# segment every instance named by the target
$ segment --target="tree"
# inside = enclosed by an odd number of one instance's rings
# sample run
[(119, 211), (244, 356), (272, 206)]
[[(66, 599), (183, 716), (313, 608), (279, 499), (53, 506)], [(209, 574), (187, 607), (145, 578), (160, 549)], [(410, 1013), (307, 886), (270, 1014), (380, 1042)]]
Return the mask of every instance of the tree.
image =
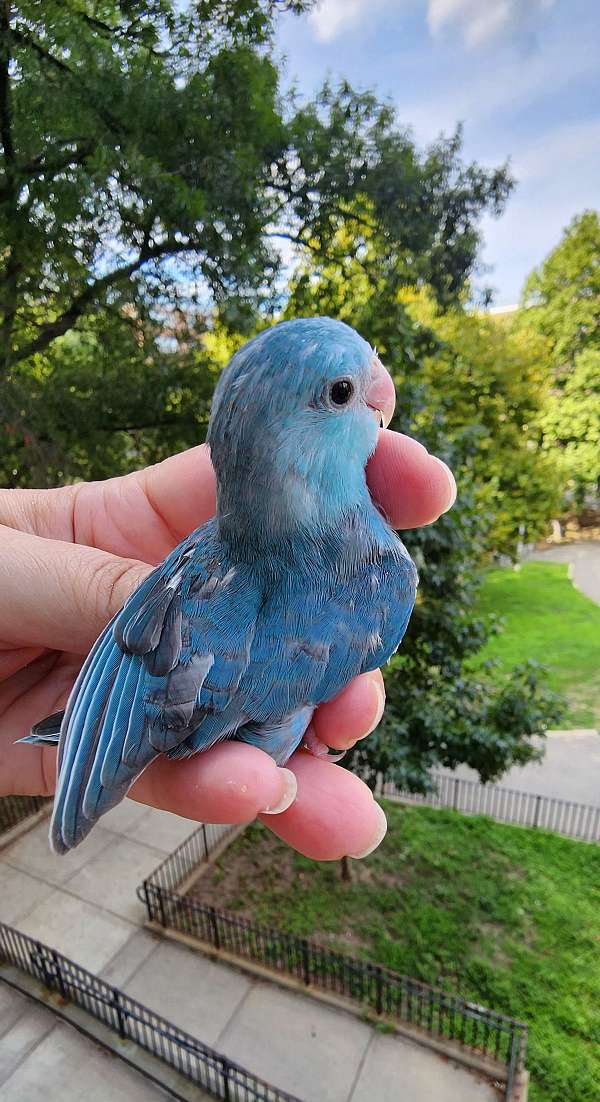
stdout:
[[(305, 11), (310, 3), (269, 0), (112, 0), (82, 4), (80, 0), (0, 0), (0, 362), (3, 420), (21, 457), (39, 456), (30, 481), (69, 467), (64, 456), (44, 465), (51, 424), (43, 432), (28, 413), (31, 377), (35, 377), (41, 409), (44, 377), (60, 388), (60, 363), (72, 363), (81, 349), (84, 375), (91, 365), (86, 342), (56, 351), (68, 333), (91, 334), (85, 341), (120, 342), (112, 333), (136, 320), (145, 325), (144, 354), (160, 358), (156, 337), (166, 313), (181, 305), (186, 315), (210, 315), (216, 306), (229, 324), (241, 330), (280, 292), (281, 242), (318, 260), (326, 255), (339, 225), (351, 226), (359, 256), (361, 233), (376, 234), (387, 271), (428, 280), (441, 300), (455, 298), (476, 261), (479, 215), (485, 210), (500, 211), (511, 183), (504, 169), (489, 171), (461, 162), (459, 134), (420, 154), (409, 134), (398, 127), (392, 108), (369, 93), (325, 86), (314, 100), (300, 105), (282, 96), (271, 44), (275, 15), (280, 10)], [(138, 384), (141, 367), (127, 354), (119, 387)], [(22, 484), (27, 481), (27, 462), (11, 466)], [(120, 407), (119, 397), (103, 392), (107, 408)], [(122, 428), (138, 434), (137, 418)], [(83, 431), (77, 449), (86, 448)]]
[(576, 505), (581, 508), (588, 493), (600, 494), (600, 341), (597, 348), (589, 346), (574, 356), (571, 369), (560, 386), (555, 387), (539, 420), (540, 427), (543, 434), (543, 445), (549, 455), (558, 459), (565, 479), (573, 488)]
[(538, 424), (548, 398), (547, 342), (541, 335), (505, 320), (457, 305), (442, 311), (426, 290), (402, 292), (400, 299), (414, 322), (429, 329), (437, 337), (437, 346), (422, 359), (420, 376), (427, 390), (427, 406), (413, 420), (416, 435), (437, 417), (443, 422), (446, 439), (459, 446), (464, 460), (459, 474), (472, 480), (477, 508), (492, 519), (485, 537), (486, 550), (514, 556), (520, 540), (531, 543), (545, 533), (559, 501), (559, 482), (554, 459), (542, 449)]
[(540, 422), (544, 447), (560, 464), (578, 507), (582, 507), (587, 494), (597, 494), (600, 490), (600, 217), (596, 211), (586, 211), (571, 222), (561, 241), (538, 269), (531, 274), (524, 288), (522, 326), (542, 333), (548, 341), (552, 392)]

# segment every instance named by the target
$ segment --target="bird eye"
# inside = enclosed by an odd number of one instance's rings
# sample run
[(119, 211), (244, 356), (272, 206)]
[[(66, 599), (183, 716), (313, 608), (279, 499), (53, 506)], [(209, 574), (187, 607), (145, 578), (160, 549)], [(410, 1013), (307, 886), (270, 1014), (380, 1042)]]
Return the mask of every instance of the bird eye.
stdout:
[(332, 384), (329, 391), (329, 397), (331, 402), (334, 406), (339, 407), (346, 405), (352, 397), (354, 392), (354, 388), (352, 382), (347, 379), (341, 379)]

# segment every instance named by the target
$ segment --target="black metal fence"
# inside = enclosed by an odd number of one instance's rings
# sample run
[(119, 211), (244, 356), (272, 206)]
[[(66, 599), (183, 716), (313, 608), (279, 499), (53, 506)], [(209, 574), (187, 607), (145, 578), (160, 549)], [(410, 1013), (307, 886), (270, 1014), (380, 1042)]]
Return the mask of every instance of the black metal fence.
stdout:
[(50, 805), (51, 800), (45, 797), (25, 796), (12, 796), (0, 797), (0, 837), (20, 823)]
[(296, 979), (305, 985), (344, 997), (395, 1022), (407, 1024), (438, 1040), (455, 1042), (473, 1054), (491, 1059), (506, 1067), (506, 1100), (511, 1099), (515, 1077), (523, 1070), (528, 1027), (518, 1021), (386, 968), (359, 960), (274, 928), (257, 924), (235, 914), (215, 909), (177, 892), (177, 886), (203, 864), (228, 831), (222, 827), (216, 839), (210, 826), (201, 826), (140, 886), (138, 896), (145, 903), (149, 919), (164, 927), (177, 930), (217, 949)]
[(535, 793), (524, 792), (494, 785), (484, 784), (441, 772), (434, 772), (431, 777), (437, 787), (435, 791), (422, 796), (398, 788), (393, 782), (383, 780), (377, 786), (376, 795), (386, 798), (397, 799), (407, 803), (436, 808), (450, 808), (466, 814), (483, 814), (501, 822), (548, 830), (579, 840), (600, 843), (600, 806), (588, 805)]
[(45, 945), (5, 924), (0, 923), (0, 961), (6, 962), (38, 980), (48, 989), (59, 994), (63, 999), (80, 1007), (118, 1033), (120, 1038), (132, 1041), (173, 1068), (190, 1081), (223, 1102), (301, 1102), (296, 1097), (274, 1087), (199, 1041), (127, 995)]

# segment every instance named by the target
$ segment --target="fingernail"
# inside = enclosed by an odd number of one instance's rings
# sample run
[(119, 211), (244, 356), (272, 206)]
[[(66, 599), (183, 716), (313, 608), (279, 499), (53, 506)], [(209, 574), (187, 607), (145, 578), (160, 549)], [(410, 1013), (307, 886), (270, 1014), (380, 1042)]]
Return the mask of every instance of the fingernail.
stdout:
[(450, 501), (443, 511), (445, 514), (454, 504), (457, 497), (457, 485), (453, 473), (446, 463), (437, 456), (430, 456), (444, 470), (450, 487), (451, 495)]
[(374, 700), (376, 707), (371, 724), (368, 729), (360, 738), (365, 738), (373, 732), (381, 721), (385, 707), (385, 693), (382, 685), (380, 681), (374, 679), (371, 683), (374, 690)]
[(373, 852), (380, 844), (383, 840), (386, 834), (388, 825), (384, 812), (380, 805), (375, 802), (375, 806), (378, 818), (378, 824), (376, 836), (370, 844), (361, 852), (347, 855), (355, 859), (363, 859)]
[(289, 769), (280, 767), (278, 770), (281, 776), (282, 786), (282, 794), (280, 799), (275, 805), (262, 809), (263, 814), (277, 815), (283, 812), (289, 808), (296, 798), (297, 794), (297, 780), (295, 774)]

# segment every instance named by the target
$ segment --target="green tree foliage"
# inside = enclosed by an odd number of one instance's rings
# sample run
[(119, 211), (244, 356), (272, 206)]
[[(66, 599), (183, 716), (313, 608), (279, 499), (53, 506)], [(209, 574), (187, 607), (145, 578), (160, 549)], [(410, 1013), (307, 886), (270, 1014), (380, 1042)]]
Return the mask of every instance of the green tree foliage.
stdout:
[(561, 241), (526, 283), (523, 296), (524, 307), (522, 325), (538, 331), (548, 339), (553, 392), (540, 422), (544, 446), (561, 467), (579, 506), (583, 505), (586, 496), (600, 491), (600, 217), (596, 211), (586, 211), (571, 222)]
[(540, 445), (538, 422), (548, 397), (547, 342), (538, 334), (506, 320), (456, 306), (442, 311), (426, 291), (404, 293), (400, 298), (412, 320), (430, 330), (437, 339), (437, 346), (422, 359), (420, 377), (428, 391), (427, 405), (414, 419), (416, 436), (435, 417), (443, 424), (446, 437), (461, 449), (463, 465), (460, 472), (472, 479), (477, 507), (492, 520), (484, 540), (488, 550), (513, 555), (520, 539), (530, 543), (544, 534), (559, 500), (559, 481), (554, 460)]
[(543, 446), (555, 461), (558, 455), (562, 471), (573, 487), (576, 505), (583, 506), (587, 493), (598, 495), (600, 491), (600, 340), (597, 348), (589, 347), (575, 356), (572, 365), (561, 386), (555, 388), (539, 421), (543, 436)]
[[(179, 305), (198, 323), (216, 308), (238, 330), (280, 291), (281, 243), (317, 260), (325, 255), (340, 225), (351, 225), (358, 251), (362, 231), (376, 236), (386, 273), (405, 282), (409, 272), (429, 282), (444, 302), (457, 295), (476, 258), (479, 213), (501, 208), (510, 183), (505, 170), (489, 171), (461, 162), (459, 137), (440, 141), (422, 155), (396, 121), (393, 110), (370, 94), (325, 86), (312, 102), (300, 104), (282, 96), (270, 39), (278, 10), (304, 11), (310, 3), (269, 0), (150, 0), (46, 0), (0, 0), (0, 370), (2, 374), (2, 421), (9, 429), (11, 457), (3, 472), (12, 483), (73, 475), (68, 456), (58, 454), (60, 441), (84, 454), (88, 432), (97, 433), (98, 414), (71, 390), (68, 405), (74, 424), (67, 436), (49, 421), (57, 403), (46, 390), (61, 387), (80, 351), (84, 393), (96, 386), (99, 404), (120, 411), (115, 420), (131, 433), (132, 453), (151, 454), (153, 436), (140, 436), (139, 421), (121, 391), (137, 388), (140, 407), (155, 408), (165, 383), (143, 367), (152, 355), (164, 374), (176, 368), (155, 339), (167, 312)], [(95, 341), (123, 356), (119, 368), (94, 378)], [(104, 462), (99, 442), (90, 452), (89, 473), (99, 474), (117, 455), (109, 432)], [(148, 326), (141, 343), (114, 333), (134, 319)], [(195, 416), (185, 409), (186, 443), (194, 441)], [(54, 460), (44, 463), (49, 436), (54, 442)], [(87, 339), (60, 345), (73, 330)], [(45, 424), (30, 412), (46, 410)], [(162, 410), (153, 427), (164, 428)], [(112, 377), (119, 393), (108, 392)]]

